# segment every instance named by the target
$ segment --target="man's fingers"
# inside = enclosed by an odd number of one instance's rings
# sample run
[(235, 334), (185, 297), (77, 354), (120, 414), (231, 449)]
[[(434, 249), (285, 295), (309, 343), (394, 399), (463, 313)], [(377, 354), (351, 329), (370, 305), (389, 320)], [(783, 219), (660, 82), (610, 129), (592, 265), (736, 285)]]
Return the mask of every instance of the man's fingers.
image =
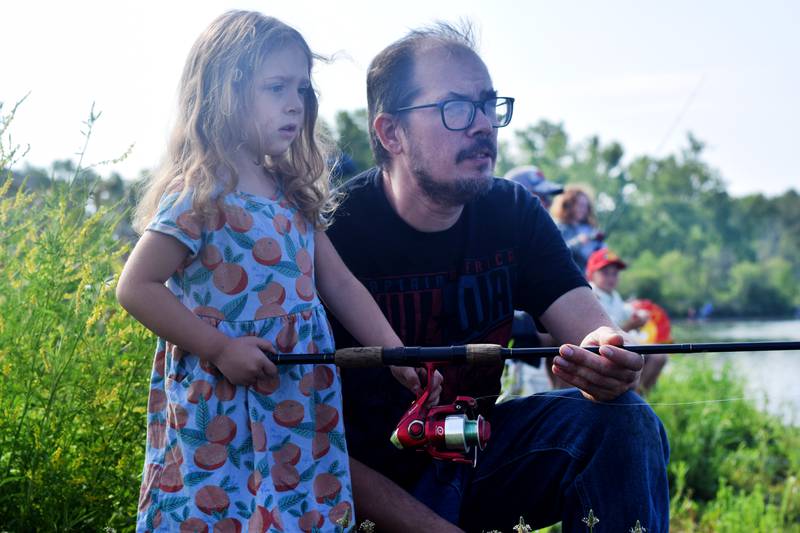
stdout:
[(553, 371), (556, 376), (565, 382), (581, 390), (582, 393), (590, 399), (597, 401), (608, 401), (617, 397), (629, 388), (618, 385), (618, 386), (610, 389), (599, 386), (592, 382), (582, 376), (569, 373), (554, 365)]
[(601, 356), (573, 345), (562, 345), (559, 351), (561, 360), (564, 364), (559, 365), (572, 372), (571, 365), (588, 368), (601, 375), (624, 381), (630, 381), (634, 379), (637, 371), (641, 370), (642, 364), (641, 356), (620, 348), (605, 345), (600, 348)]
[(600, 374), (588, 368), (570, 364), (559, 357), (554, 358), (554, 373), (566, 381), (573, 385), (583, 389), (590, 386), (605, 390), (609, 392), (617, 390), (625, 384), (623, 381)]

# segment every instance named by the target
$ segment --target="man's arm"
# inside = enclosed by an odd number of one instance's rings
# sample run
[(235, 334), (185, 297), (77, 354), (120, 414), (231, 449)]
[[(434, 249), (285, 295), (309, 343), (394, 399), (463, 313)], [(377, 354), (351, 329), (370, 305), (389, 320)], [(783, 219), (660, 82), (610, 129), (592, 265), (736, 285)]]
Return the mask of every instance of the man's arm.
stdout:
[(367, 519), (375, 523), (377, 531), (405, 533), (413, 531), (426, 532), (463, 532), (459, 528), (445, 520), (383, 475), (351, 457), (350, 460), (351, 476), (357, 519), (360, 523)]
[[(623, 332), (616, 327), (588, 287), (578, 287), (562, 295), (541, 315), (541, 321), (557, 341), (571, 344), (562, 345), (552, 367), (554, 375), (567, 383), (580, 389), (588, 399), (603, 401), (612, 400), (627, 391), (635, 388), (638, 384), (643, 364), (642, 356), (618, 347), (623, 345)], [(582, 346), (602, 346), (598, 355), (579, 348), (578, 343)]]

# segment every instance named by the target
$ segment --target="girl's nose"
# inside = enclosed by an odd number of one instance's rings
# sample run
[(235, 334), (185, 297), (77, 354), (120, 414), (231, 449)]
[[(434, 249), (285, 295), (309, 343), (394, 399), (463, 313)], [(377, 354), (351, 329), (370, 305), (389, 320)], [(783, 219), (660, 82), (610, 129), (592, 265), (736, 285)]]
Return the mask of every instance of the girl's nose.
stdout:
[(304, 100), (302, 95), (296, 95), (291, 97), (287, 104), (286, 109), (288, 113), (296, 114), (302, 112), (304, 107)]

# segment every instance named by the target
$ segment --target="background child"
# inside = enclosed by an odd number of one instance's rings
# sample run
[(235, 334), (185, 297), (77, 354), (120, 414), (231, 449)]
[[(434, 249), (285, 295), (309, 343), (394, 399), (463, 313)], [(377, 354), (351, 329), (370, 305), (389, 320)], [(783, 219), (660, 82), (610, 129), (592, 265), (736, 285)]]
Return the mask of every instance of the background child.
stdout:
[[(635, 311), (629, 304), (624, 301), (616, 289), (618, 285), (620, 271), (627, 268), (627, 264), (612, 252), (605, 248), (596, 251), (589, 256), (586, 271), (586, 275), (595, 294), (613, 321), (623, 330), (630, 331), (638, 329), (645, 325), (649, 319), (648, 313), (644, 311)], [(666, 354), (653, 354), (646, 357), (640, 381), (640, 387), (644, 392), (654, 385), (667, 359)]]
[[(340, 320), (363, 345), (397, 346), (401, 344), (365, 288), (349, 273), (323, 231), (331, 206), (323, 157), (314, 133), (318, 102), (310, 80), (313, 55), (300, 33), (277, 20), (257, 13), (236, 11), (221, 15), (198, 39), (189, 54), (180, 84), (179, 112), (164, 166), (151, 182), (137, 212), (138, 229), (145, 230), (126, 264), (116, 290), (121, 305), (160, 337), (151, 376), (145, 467), (139, 503), (138, 530), (237, 530), (266, 531), (273, 524), (280, 530), (339, 531), (354, 522), (349, 466), (341, 416), (341, 389), (337, 370), (331, 365), (274, 366), (263, 352), (331, 352), (335, 347), (317, 291)], [(421, 384), (413, 369), (392, 369), (396, 377), (412, 390)], [(183, 356), (166, 349), (167, 341), (185, 349)]]
[(576, 185), (567, 185), (563, 193), (556, 197), (551, 208), (551, 213), (564, 240), (572, 253), (575, 262), (581, 270), (585, 269), (589, 257), (594, 251), (605, 247), (603, 232), (598, 229), (590, 194), (586, 188)]

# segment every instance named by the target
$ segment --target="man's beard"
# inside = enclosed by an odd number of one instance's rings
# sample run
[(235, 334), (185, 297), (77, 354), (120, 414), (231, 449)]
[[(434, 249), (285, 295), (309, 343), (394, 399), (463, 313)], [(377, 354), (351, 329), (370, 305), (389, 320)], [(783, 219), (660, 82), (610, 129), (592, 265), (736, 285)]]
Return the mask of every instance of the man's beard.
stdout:
[[(491, 187), (492, 180), (491, 176), (479, 176), (459, 177), (451, 182), (441, 182), (434, 179), (420, 163), (421, 159), (415, 149), (411, 156), (414, 163), (412, 170), (418, 186), (430, 200), (444, 207), (456, 207), (461, 206), (485, 194)], [(456, 158), (456, 164), (470, 157), (483, 150), (491, 152), (492, 162), (496, 157), (496, 149), (493, 142), (487, 139), (479, 139), (473, 146), (460, 152)]]

